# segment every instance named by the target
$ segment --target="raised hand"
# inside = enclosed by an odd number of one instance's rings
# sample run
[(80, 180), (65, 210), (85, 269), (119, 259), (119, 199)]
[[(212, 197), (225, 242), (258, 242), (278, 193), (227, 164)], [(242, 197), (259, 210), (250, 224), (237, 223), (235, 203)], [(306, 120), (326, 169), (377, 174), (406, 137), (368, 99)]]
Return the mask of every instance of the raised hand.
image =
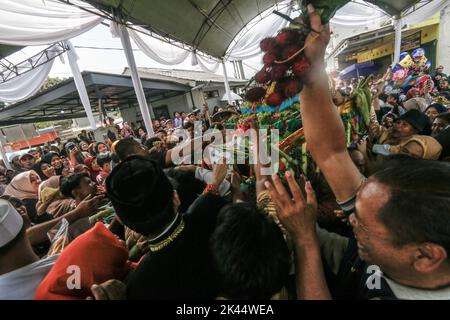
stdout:
[(108, 200), (106, 199), (104, 195), (99, 195), (95, 196), (91, 195), (89, 195), (85, 198), (78, 204), (77, 209), (82, 217), (88, 217), (94, 214), (98, 211), (100, 207), (106, 204)]
[(310, 22), (310, 26), (312, 30), (308, 36), (305, 42), (307, 45), (304, 52), (309, 61), (314, 69), (314, 65), (318, 64), (323, 65), (324, 61), (325, 54), (327, 46), (330, 40), (330, 28), (329, 24), (323, 25), (319, 13), (317, 12), (312, 4), (308, 4), (308, 14)]
[(280, 179), (276, 174), (272, 176), (272, 184), (267, 180), (265, 184), (271, 195), (273, 201), (277, 210), (277, 214), (281, 222), (292, 237), (300, 241), (307, 241), (315, 239), (316, 235), (315, 230), (315, 226), (317, 219), (317, 202), (314, 190), (312, 188), (310, 182), (307, 182), (305, 186), (306, 194), (306, 199), (305, 199), (299, 186), (290, 172), (286, 172), (285, 176), (292, 194), (292, 199), (291, 197), (283, 185)]
[(91, 288), (92, 296), (87, 297), (86, 300), (126, 300), (126, 287), (124, 283), (118, 280), (113, 279), (102, 283), (98, 285), (94, 284)]
[(228, 166), (225, 162), (225, 159), (223, 159), (222, 163), (216, 164), (213, 170), (214, 175), (213, 184), (216, 184), (214, 185), (218, 186), (222, 183), (226, 176), (228, 171)]

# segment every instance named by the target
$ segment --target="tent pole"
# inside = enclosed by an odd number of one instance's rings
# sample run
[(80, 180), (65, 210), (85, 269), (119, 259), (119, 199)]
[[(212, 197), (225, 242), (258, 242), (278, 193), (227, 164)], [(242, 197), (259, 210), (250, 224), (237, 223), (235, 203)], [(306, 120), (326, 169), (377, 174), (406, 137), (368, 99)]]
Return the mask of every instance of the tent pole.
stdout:
[(92, 130), (96, 130), (96, 123), (95, 119), (93, 115), (92, 109), (89, 98), (84, 81), (83, 77), (80, 71), (77, 61), (78, 57), (73, 46), (70, 41), (66, 41), (66, 45), (69, 49), (67, 53), (69, 64), (73, 77), (75, 85), (89, 122), (90, 126)]
[(136, 95), (140, 109), (145, 125), (147, 131), (148, 137), (153, 137), (154, 133), (151, 116), (144, 92), (142, 84), (140, 79), (136, 65), (128, 32), (125, 25), (121, 24), (118, 24), (119, 33), (122, 44), (128, 65), (130, 69), (131, 75), (132, 80)]
[(225, 65), (225, 61), (223, 59), (222, 61), (223, 73), (224, 78), (224, 82), (226, 93), (227, 99), (229, 104), (231, 105), (232, 103), (231, 93), (229, 83), (226, 69)]
[(394, 55), (394, 57), (393, 66), (398, 63), (399, 63), (401, 51), (402, 33), (402, 29), (403, 23), (401, 17), (394, 19), (395, 36)]
[(7, 169), (12, 169), (11, 165), (8, 158), (7, 157), (6, 152), (4, 148), (5, 144), (6, 146), (6, 141), (2, 131), (0, 131), (0, 154)]

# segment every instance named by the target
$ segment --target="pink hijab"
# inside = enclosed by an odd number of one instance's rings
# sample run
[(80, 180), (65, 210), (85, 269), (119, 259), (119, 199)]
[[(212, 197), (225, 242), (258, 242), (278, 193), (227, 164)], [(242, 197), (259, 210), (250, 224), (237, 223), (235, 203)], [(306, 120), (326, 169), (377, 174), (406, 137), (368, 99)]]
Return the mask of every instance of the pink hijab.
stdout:
[(30, 180), (31, 174), (39, 175), (33, 170), (29, 171), (23, 172), (15, 176), (12, 180), (7, 186), (5, 190), (4, 194), (17, 198), (21, 200), (26, 199), (38, 199), (38, 192), (34, 190)]

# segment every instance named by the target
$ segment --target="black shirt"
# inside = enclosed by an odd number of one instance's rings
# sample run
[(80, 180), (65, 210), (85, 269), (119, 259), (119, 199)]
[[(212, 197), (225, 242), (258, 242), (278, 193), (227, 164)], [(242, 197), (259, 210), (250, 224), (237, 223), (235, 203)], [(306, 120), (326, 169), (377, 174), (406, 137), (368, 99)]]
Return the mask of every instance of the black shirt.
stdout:
[(127, 299), (213, 299), (217, 297), (218, 291), (209, 245), (209, 239), (215, 228), (217, 214), (225, 203), (222, 198), (209, 194), (204, 194), (197, 199), (183, 216), (184, 228), (180, 235), (168, 246), (156, 252), (151, 252), (146, 255), (135, 270), (131, 272), (127, 280)]
[(450, 156), (450, 128), (447, 128), (437, 135), (435, 138), (441, 145), (442, 147), (442, 151), (440, 157), (440, 159), (443, 159)]

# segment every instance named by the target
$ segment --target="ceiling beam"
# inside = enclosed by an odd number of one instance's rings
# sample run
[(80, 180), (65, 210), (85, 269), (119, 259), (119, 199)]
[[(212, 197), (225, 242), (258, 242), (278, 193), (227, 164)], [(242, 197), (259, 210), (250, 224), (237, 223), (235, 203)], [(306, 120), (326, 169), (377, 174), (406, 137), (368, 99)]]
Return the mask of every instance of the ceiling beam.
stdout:
[(21, 117), (19, 118), (15, 118), (8, 120), (0, 120), (0, 126), (16, 125), (17, 124), (36, 123), (50, 121), (68, 120), (69, 119), (82, 118), (86, 117), (86, 113), (78, 113), (74, 114), (61, 114), (60, 116), (46, 117), (41, 117), (25, 118), (25, 119)]

